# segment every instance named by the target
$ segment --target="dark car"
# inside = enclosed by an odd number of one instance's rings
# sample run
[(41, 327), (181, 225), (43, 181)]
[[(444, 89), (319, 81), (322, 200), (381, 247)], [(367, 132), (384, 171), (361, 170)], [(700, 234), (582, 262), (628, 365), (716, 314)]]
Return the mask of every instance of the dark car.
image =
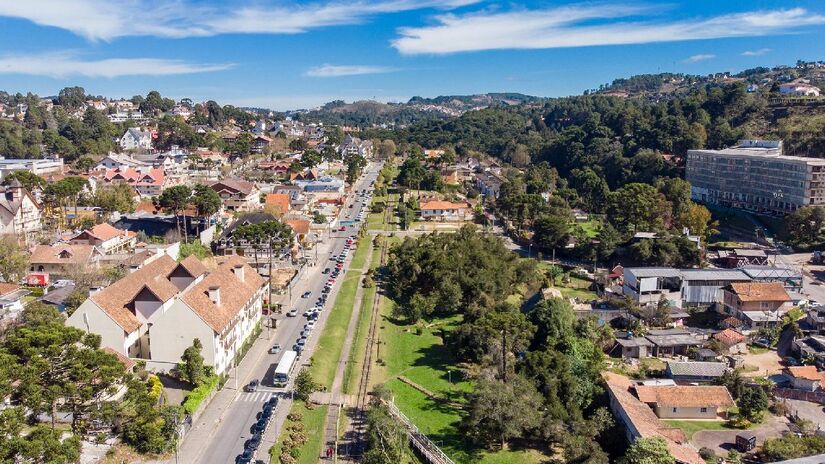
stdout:
[(261, 437), (258, 435), (253, 435), (252, 438), (248, 439), (245, 443), (245, 449), (256, 450), (257, 450), (260, 445), (261, 441)]
[(277, 406), (278, 402), (278, 398), (274, 396), (272, 397), (270, 397), (266, 404), (269, 405), (271, 405), (273, 407)]
[(307, 291), (302, 294), (301, 298), (309, 298), (309, 296), (311, 296), (312, 291)]
[(322, 274), (329, 274), (331, 272), (331, 268), (325, 268), (322, 272)]
[(259, 384), (259, 380), (255, 379), (256, 380), (253, 380), (248, 384), (244, 387), (244, 391), (249, 392), (253, 392), (257, 391)]

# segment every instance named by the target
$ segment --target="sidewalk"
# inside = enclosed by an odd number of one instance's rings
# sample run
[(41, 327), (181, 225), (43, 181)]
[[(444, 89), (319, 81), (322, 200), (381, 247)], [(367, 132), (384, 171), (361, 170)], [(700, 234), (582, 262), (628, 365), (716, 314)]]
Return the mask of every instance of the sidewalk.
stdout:
[[(266, 355), (269, 347), (269, 341), (266, 328), (264, 328), (243, 359), (227, 381), (223, 388), (218, 392), (209, 404), (197, 422), (193, 423), (192, 427), (187, 434), (178, 451), (178, 461), (190, 463), (205, 462), (201, 458), (228, 409), (241, 391), (243, 387), (262, 357)], [(174, 458), (167, 462), (174, 463)]]

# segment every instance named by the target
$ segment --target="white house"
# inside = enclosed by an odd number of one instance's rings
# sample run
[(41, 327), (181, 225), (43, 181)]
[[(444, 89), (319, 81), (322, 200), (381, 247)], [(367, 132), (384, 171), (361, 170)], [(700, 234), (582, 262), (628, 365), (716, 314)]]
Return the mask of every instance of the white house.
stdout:
[(449, 221), (463, 221), (472, 218), (473, 214), (471, 206), (466, 202), (454, 202), (438, 200), (423, 202), (420, 206), (421, 218), (424, 220)]
[(129, 252), (134, 249), (137, 242), (137, 234), (131, 231), (118, 229), (107, 223), (102, 223), (95, 226), (88, 230), (83, 230), (69, 240), (69, 243), (75, 245), (90, 245), (97, 246), (103, 254), (113, 254)]
[(148, 150), (152, 148), (152, 135), (151, 131), (143, 131), (137, 128), (129, 128), (121, 138), (119, 143), (121, 148), (124, 150), (128, 150), (143, 149)]
[(17, 180), (13, 180), (8, 186), (0, 187), (0, 234), (9, 234), (29, 238), (35, 233), (41, 230), (41, 211), (40, 206), (26, 189)]
[(67, 324), (101, 336), (103, 346), (136, 360), (144, 360), (150, 370), (167, 372), (177, 366), (185, 349), (192, 345), (195, 338), (201, 340), (205, 365), (212, 366), (217, 374), (222, 374), (230, 368), (235, 355), (260, 321), (263, 301), (268, 291), (268, 282), (254, 271), (242, 257), (224, 257), (212, 271), (191, 255), (179, 263), (164, 254), (106, 288), (92, 294), (67, 320)]
[(780, 84), (779, 91), (781, 95), (803, 96), (811, 96), (816, 97), (820, 96), (821, 91), (819, 88), (803, 82), (794, 82), (790, 83)]

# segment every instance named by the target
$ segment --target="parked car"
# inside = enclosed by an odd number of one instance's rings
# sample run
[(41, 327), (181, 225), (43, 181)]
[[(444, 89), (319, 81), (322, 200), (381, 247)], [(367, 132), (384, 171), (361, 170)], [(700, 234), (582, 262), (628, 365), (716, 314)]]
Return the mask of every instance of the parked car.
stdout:
[(311, 296), (312, 291), (305, 291), (300, 297), (305, 299), (310, 297), (308, 296)]
[(305, 328), (312, 329), (317, 324), (313, 321), (310, 321), (305, 324)]
[(285, 314), (289, 317), (296, 317), (298, 313), (298, 310), (294, 308)]
[(248, 384), (244, 387), (244, 391), (249, 392), (253, 392), (257, 391), (259, 384), (259, 380), (255, 379)]
[(331, 268), (325, 268), (322, 272), (322, 274), (329, 274), (331, 272)]
[(269, 353), (272, 354), (276, 354), (280, 352), (281, 351), (281, 347), (280, 344), (275, 344), (269, 349)]

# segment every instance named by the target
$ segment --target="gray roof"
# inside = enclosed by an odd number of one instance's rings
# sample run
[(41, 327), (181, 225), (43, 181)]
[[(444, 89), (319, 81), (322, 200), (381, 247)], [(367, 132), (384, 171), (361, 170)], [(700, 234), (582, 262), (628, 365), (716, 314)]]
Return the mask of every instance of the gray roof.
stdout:
[(737, 269), (686, 269), (681, 271), (683, 280), (690, 281), (728, 280), (735, 281), (749, 281), (752, 279), (741, 270)]
[(676, 333), (672, 334), (649, 334), (645, 337), (654, 344), (661, 347), (680, 346), (686, 345), (691, 346), (696, 346), (701, 345), (704, 341), (693, 335), (682, 333)]
[(769, 266), (745, 266), (740, 269), (753, 279), (770, 278), (782, 279), (783, 278), (800, 278), (802, 277), (801, 273), (789, 267)]
[(718, 377), (722, 375), (727, 371), (728, 367), (725, 363), (719, 362), (693, 362), (667, 361), (669, 376), (704, 377)]
[(734, 251), (737, 256), (750, 257), (765, 257), (767, 256), (764, 250), (756, 249), (734, 249)]
[(648, 346), (652, 346), (652, 343), (644, 337), (636, 337), (631, 339), (625, 338), (617, 338), (616, 343), (624, 347), (633, 347)]
[(825, 464), (825, 454), (820, 454), (818, 455), (805, 457), (788, 460), (782, 461), (777, 461), (773, 464)]
[(679, 269), (660, 267), (644, 267), (640, 268), (625, 268), (625, 272), (628, 272), (638, 278), (651, 277), (680, 277), (682, 273)]

